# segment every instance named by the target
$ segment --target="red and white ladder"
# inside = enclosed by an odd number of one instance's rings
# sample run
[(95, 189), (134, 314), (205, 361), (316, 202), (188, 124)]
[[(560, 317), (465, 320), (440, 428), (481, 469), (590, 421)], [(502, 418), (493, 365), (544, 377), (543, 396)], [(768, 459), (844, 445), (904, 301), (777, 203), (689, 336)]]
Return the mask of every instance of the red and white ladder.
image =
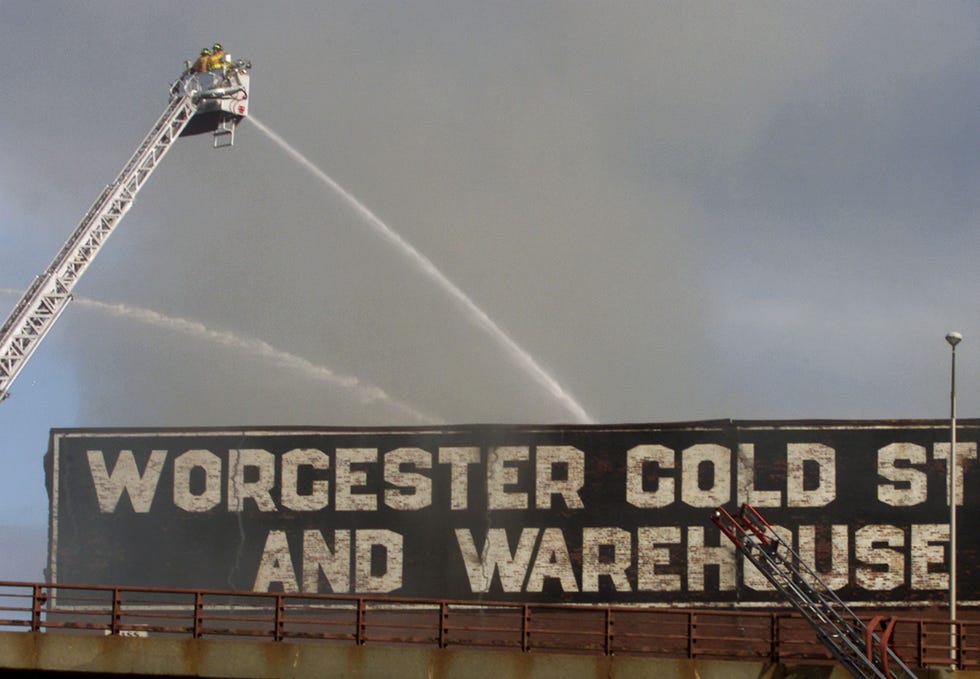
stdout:
[[(856, 677), (871, 679), (916, 679), (917, 675), (904, 663), (889, 645), (896, 620), (880, 616), (865, 624), (771, 526), (756, 509), (744, 503), (735, 516), (722, 507), (716, 509), (712, 520), (737, 548), (813, 626), (819, 639), (838, 661)], [(883, 626), (884, 630), (880, 635), (877, 630)]]

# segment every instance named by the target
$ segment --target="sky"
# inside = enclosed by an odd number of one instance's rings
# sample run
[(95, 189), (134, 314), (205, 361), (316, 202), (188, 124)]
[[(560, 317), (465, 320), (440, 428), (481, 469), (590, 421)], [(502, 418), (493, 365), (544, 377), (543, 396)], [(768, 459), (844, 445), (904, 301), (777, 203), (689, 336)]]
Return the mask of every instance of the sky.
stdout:
[[(77, 296), (0, 405), (0, 579), (41, 580), (46, 550), (47, 504), (42, 462), (51, 427), (334, 426), (454, 423), (670, 422), (709, 419), (883, 419), (948, 417), (950, 388), (949, 330), (965, 335), (957, 351), (957, 399), (961, 418), (980, 412), (980, 232), (980, 5), (968, 2), (425, 2), (173, 2), (0, 0), (0, 291), (1, 314), (50, 262), (104, 186), (112, 181), (167, 105), (168, 86), (203, 47), (219, 40), (233, 56), (252, 60), (251, 114), (309, 162), (305, 166), (248, 119), (239, 127), (233, 149), (213, 150), (208, 136), (178, 140), (75, 290)], [(331, 187), (310, 166), (348, 193), (363, 209)]]

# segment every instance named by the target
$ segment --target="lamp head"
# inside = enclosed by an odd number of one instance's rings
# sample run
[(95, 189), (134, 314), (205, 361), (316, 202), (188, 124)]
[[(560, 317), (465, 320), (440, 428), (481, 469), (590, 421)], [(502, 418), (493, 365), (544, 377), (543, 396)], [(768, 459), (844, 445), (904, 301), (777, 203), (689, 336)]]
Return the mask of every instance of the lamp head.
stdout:
[(962, 342), (963, 337), (960, 333), (956, 332), (949, 332), (945, 338), (951, 347), (955, 348), (958, 343)]

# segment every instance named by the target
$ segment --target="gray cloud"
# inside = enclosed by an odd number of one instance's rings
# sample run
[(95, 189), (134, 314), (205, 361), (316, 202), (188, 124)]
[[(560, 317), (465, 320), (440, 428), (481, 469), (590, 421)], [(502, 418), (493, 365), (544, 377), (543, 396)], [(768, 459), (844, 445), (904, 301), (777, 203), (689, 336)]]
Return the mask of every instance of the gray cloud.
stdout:
[[(349, 3), (2, 3), (0, 44), (8, 106), (0, 123), (5, 152), (0, 159), (1, 235), (11, 261), (0, 270), (0, 287), (24, 287), (48, 262), (102, 186), (113, 177), (165, 104), (167, 84), (199, 47), (216, 39), (254, 63), (253, 111), (428, 257), (603, 422), (728, 417), (935, 417), (946, 413), (946, 330), (963, 331), (963, 374), (976, 374), (969, 338), (978, 335), (976, 250), (978, 10), (967, 4), (601, 3), (412, 3), (408, 5)], [(246, 123), (233, 150), (217, 152), (201, 137), (177, 144), (80, 286), (82, 296), (143, 307), (248, 337), (359, 379), (435, 417), (454, 422), (556, 422), (572, 417), (405, 258), (369, 230), (350, 208)], [(79, 406), (68, 419), (43, 425), (399, 424), (405, 416), (258, 359), (128, 321), (73, 308), (44, 352), (63, 361)], [(67, 384), (46, 371), (39, 387), (54, 397)], [(964, 408), (980, 396), (974, 380), (964, 378)], [(71, 56), (51, 64), (50, 45)]]
[[(925, 222), (947, 221), (955, 233), (975, 212), (975, 86), (968, 58), (976, 14), (923, 13), (912, 4), (883, 14), (877, 7), (833, 4), (817, 9), (762, 4), (727, 8), (689, 3), (626, 10), (562, 4), (502, 7), (416, 5), (402, 13), (355, 5), (229, 12), (230, 5), (129, 8), (109, 3), (86, 8), (50, 6), (70, 15), (49, 25), (9, 7), (33, 43), (60, 42), (79, 54), (63, 89), (38, 87), (27, 69), (16, 77), (46, 109), (69, 97), (88, 131), (66, 148), (58, 137), (34, 157), (24, 182), (51, 175), (87, 196), (78, 176), (110, 177), (163, 98), (163, 82), (198, 44), (211, 41), (199, 29), (221, 15), (230, 45), (256, 62), (254, 110), (403, 234), (588, 402), (594, 399), (603, 419), (682, 417), (692, 409), (712, 416), (696, 385), (731, 370), (711, 330), (766, 289), (763, 307), (805, 310), (822, 297), (827, 308), (870, 289), (867, 304), (879, 305), (895, 291), (916, 295), (922, 282), (902, 280), (923, 251)], [(198, 140), (182, 141), (139, 201), (123, 232), (84, 283), (86, 294), (143, 305), (278, 341), (299, 355), (328, 359), (446, 413), (450, 419), (561, 419), (563, 414), (532, 381), (523, 378), (492, 343), (436, 288), (368, 230), (346, 206), (246, 125), (234, 151), (217, 154)], [(92, 82), (77, 76), (93, 66), (111, 78), (102, 97), (87, 96)], [(118, 346), (113, 361), (142, 371), (146, 355)], [(144, 379), (177, 385), (185, 376), (172, 366)], [(134, 53), (125, 46), (153, 24), (161, 29)], [(136, 54), (141, 68), (110, 70)], [(30, 138), (30, 120), (21, 112), (19, 136)], [(93, 159), (72, 171), (68, 153)], [(745, 305), (745, 318), (768, 318)], [(77, 214), (77, 206), (58, 204), (59, 212)]]

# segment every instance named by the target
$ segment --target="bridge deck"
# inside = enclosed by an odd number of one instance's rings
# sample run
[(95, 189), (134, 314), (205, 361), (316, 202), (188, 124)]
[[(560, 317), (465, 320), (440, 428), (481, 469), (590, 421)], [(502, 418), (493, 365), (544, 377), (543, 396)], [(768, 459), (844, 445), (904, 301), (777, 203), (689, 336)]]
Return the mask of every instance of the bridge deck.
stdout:
[[(308, 676), (285, 668), (310, 665), (323, 677), (324, 667), (344, 668), (340, 676), (417, 676), (430, 678), (491, 676), (495, 678), (552, 676), (553, 668), (569, 668), (553, 677), (632, 676), (633, 667), (649, 676), (715, 676), (713, 668), (727, 668), (720, 676), (766, 676), (773, 668), (822, 667), (821, 677), (832, 672), (832, 660), (802, 617), (788, 611), (713, 610), (418, 600), (386, 597), (268, 593), (0, 582), (0, 668), (221, 677)], [(950, 625), (937, 610), (931, 617), (919, 611), (900, 615), (892, 645), (907, 664), (926, 677), (950, 665)], [(959, 643), (958, 676), (980, 676), (980, 612), (966, 611), (956, 626)]]

